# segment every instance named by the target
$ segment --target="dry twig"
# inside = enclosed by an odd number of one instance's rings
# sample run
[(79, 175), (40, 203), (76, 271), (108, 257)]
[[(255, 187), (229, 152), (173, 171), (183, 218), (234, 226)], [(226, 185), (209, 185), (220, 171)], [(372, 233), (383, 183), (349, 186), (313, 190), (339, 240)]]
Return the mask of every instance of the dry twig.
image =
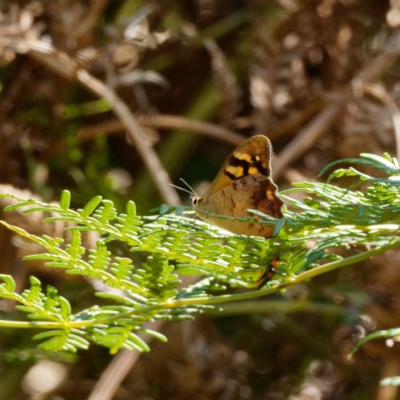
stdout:
[[(230, 130), (211, 123), (193, 120), (184, 117), (172, 115), (140, 115), (136, 117), (139, 124), (145, 127), (148, 127), (162, 129), (170, 129), (183, 130), (195, 132), (201, 135), (208, 136), (236, 146), (243, 142), (246, 138), (242, 135)], [(83, 128), (78, 133), (78, 139), (84, 141), (89, 140), (100, 133), (110, 134), (119, 132), (125, 129), (125, 126), (118, 120), (113, 121), (109, 121)]]
[(400, 31), (396, 30), (392, 35), (388, 42), (385, 53), (367, 65), (343, 92), (340, 96), (336, 96), (309, 124), (305, 126), (291, 142), (286, 147), (275, 160), (275, 167), (274, 174), (276, 178), (282, 174), (285, 168), (296, 160), (310, 148), (329, 126), (331, 126), (336, 119), (347, 105), (349, 101), (353, 98), (353, 88), (355, 84), (361, 86), (365, 83), (376, 79), (386, 71), (400, 55)]
[(29, 54), (33, 58), (66, 79), (78, 81), (83, 86), (92, 92), (108, 101), (113, 111), (123, 124), (143, 161), (154, 181), (156, 186), (164, 200), (169, 204), (174, 205), (180, 204), (180, 199), (176, 192), (171, 185), (171, 181), (167, 173), (163, 167), (156, 153), (146, 138), (145, 134), (128, 107), (112, 89), (108, 88), (105, 84), (89, 74), (86, 70), (79, 68), (75, 62), (65, 53), (57, 50), (51, 45), (41, 43), (37, 41), (29, 41), (24, 39), (8, 37), (3, 37), (0, 42), (3, 46), (8, 47), (17, 52), (24, 52)]

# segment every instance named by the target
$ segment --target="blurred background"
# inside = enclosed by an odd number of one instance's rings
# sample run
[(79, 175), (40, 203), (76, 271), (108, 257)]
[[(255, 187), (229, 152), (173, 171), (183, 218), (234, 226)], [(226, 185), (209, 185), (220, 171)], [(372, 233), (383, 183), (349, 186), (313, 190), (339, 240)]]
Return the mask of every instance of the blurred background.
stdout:
[[(129, 199), (134, 200), (142, 216), (161, 204), (190, 204), (187, 194), (170, 187), (171, 182), (182, 186), (181, 177), (202, 195), (233, 148), (253, 134), (266, 134), (271, 140), (275, 151), (273, 176), (282, 191), (294, 181), (316, 181), (318, 173), (328, 162), (365, 153), (396, 155), (400, 93), (400, 1), (377, 0), (42, 0), (34, 1), (0, 0), (0, 191), (55, 202), (64, 188), (72, 192), (73, 206), (79, 208), (97, 194), (112, 200), (121, 212)], [(346, 356), (354, 344), (368, 332), (400, 325), (399, 252), (392, 251), (361, 264), (328, 274), (257, 302), (227, 306), (220, 314), (197, 316), (194, 322), (168, 323), (158, 328), (169, 338), (168, 344), (151, 342), (151, 353), (139, 355), (123, 352), (114, 358), (104, 349), (94, 346), (78, 354), (49, 354), (35, 349), (31, 331), (0, 329), (0, 399), (75, 399), (199, 400), (262, 399), (374, 399), (387, 400), (399, 398), (397, 387), (379, 387), (380, 379), (400, 374), (399, 346), (393, 341), (375, 341), (365, 345), (350, 361)], [(1, 228), (0, 233), (0, 273), (13, 275), (22, 291), (31, 274), (54, 286), (69, 300), (76, 311), (93, 305), (94, 284), (32, 262), (23, 262), (20, 257), (38, 250)], [(14, 213), (0, 215), (36, 234), (62, 235), (61, 228), (45, 226), (37, 216)], [(0, 302), (1, 319), (22, 319), (10, 303)], [(302, 311), (295, 310), (301, 301)]]

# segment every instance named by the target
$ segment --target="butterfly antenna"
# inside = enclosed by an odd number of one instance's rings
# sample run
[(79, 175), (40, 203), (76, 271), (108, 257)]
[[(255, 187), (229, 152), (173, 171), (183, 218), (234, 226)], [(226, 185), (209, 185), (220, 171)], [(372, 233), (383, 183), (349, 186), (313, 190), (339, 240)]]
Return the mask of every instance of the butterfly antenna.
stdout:
[(179, 179), (190, 189), (190, 193), (189, 191), (187, 192), (191, 194), (191, 196), (196, 197), (198, 197), (196, 193), (192, 187), (182, 178)]
[(191, 195), (192, 197), (193, 193), (193, 192), (186, 189), (173, 184), (171, 184), (169, 185), (177, 189), (185, 192)]

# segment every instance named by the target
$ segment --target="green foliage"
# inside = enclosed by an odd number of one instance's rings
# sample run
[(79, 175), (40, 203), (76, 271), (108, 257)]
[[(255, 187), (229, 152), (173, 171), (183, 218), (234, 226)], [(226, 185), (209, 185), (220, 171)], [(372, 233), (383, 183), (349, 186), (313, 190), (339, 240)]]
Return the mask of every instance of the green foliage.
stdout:
[(76, 104), (64, 105), (61, 110), (61, 114), (63, 118), (67, 119), (71, 119), (83, 116), (96, 115), (94, 114), (104, 113), (109, 111), (112, 109), (105, 99), (102, 99), (94, 101), (80, 104)]
[(380, 385), (383, 386), (393, 385), (394, 386), (400, 386), (400, 376), (396, 376), (392, 377), (389, 377), (382, 380), (381, 379)]
[[(5, 210), (21, 209), (23, 213), (40, 212), (47, 213), (46, 223), (67, 222), (68, 241), (44, 235), (40, 237), (2, 221), (2, 225), (28, 239), (40, 244), (44, 249), (42, 253), (29, 255), (26, 260), (43, 260), (49, 268), (63, 268), (67, 274), (82, 275), (102, 282), (106, 289), (96, 294), (103, 303), (84, 310), (72, 311), (67, 300), (50, 286), (43, 290), (39, 281), (35, 277), (30, 277), (30, 287), (21, 294), (15, 293), (15, 284), (11, 276), (1, 275), (0, 297), (18, 302), (17, 310), (27, 314), (28, 322), (0, 321), (0, 326), (36, 327), (44, 330), (33, 338), (41, 341), (40, 348), (53, 351), (86, 349), (91, 341), (106, 347), (113, 353), (122, 348), (149, 352), (149, 347), (139, 334), (145, 333), (166, 341), (163, 335), (145, 328), (143, 324), (148, 321), (192, 318), (192, 314), (218, 303), (253, 298), (268, 294), (334, 269), (363, 260), (369, 257), (400, 246), (399, 231), (400, 208), (398, 183), (400, 175), (397, 161), (386, 155), (382, 157), (362, 155), (360, 159), (350, 161), (383, 171), (388, 177), (380, 178), (369, 176), (353, 168), (336, 170), (328, 179), (354, 176), (366, 187), (364, 192), (318, 183), (299, 183), (281, 195), (295, 211), (284, 211), (285, 216), (280, 222), (255, 210), (251, 211), (263, 220), (259, 223), (275, 224), (276, 235), (269, 239), (234, 235), (191, 217), (192, 210), (182, 213), (183, 209), (163, 206), (159, 215), (142, 218), (136, 214), (135, 203), (128, 202), (125, 213), (119, 214), (111, 201), (95, 197), (82, 209), (70, 210), (70, 194), (64, 191), (59, 205), (42, 203), (35, 200), (26, 200), (10, 195), (17, 202)], [(279, 259), (278, 271), (262, 290), (250, 290), (230, 295), (218, 295), (229, 286), (254, 289), (260, 276), (274, 259)], [(125, 243), (132, 253), (132, 257), (117, 257), (112, 255), (108, 244), (117, 241)], [(82, 235), (89, 231), (99, 233), (96, 248), (87, 250), (82, 244)], [(181, 289), (178, 274), (185, 275), (199, 274), (205, 276), (202, 280)], [(309, 196), (301, 202), (288, 196), (293, 191), (306, 192)], [(354, 248), (358, 251), (345, 259), (340, 253), (341, 248)]]
[(398, 340), (400, 336), (400, 328), (395, 328), (391, 329), (378, 331), (366, 336), (366, 337), (359, 341), (357, 345), (355, 346), (350, 355), (351, 357), (357, 349), (361, 346), (367, 342), (372, 340), (381, 338), (386, 339), (393, 339)]

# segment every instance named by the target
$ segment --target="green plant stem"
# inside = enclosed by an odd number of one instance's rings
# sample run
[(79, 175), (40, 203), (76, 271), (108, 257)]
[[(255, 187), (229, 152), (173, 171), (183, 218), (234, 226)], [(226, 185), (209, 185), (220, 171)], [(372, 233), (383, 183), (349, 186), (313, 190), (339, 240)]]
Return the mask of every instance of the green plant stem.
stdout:
[(345, 259), (331, 262), (303, 273), (280, 284), (263, 289), (244, 293), (229, 295), (225, 295), (203, 298), (194, 298), (175, 300), (168, 300), (162, 304), (140, 308), (113, 315), (113, 316), (82, 321), (72, 321), (65, 323), (49, 322), (31, 321), (29, 322), (0, 320), (0, 327), (30, 328), (51, 329), (67, 329), (91, 327), (100, 324), (109, 324), (121, 318), (130, 317), (135, 314), (139, 315), (163, 309), (173, 309), (180, 308), (192, 305), (208, 305), (245, 300), (249, 300), (268, 295), (293, 285), (310, 279), (333, 270), (357, 263), (374, 256), (396, 248), (400, 247), (400, 239), (395, 239), (389, 243), (350, 257)]
[(226, 316), (246, 314), (252, 313), (253, 314), (266, 314), (278, 312), (283, 313), (301, 312), (308, 313), (317, 313), (325, 315), (328, 314), (342, 316), (346, 311), (343, 307), (335, 304), (327, 304), (311, 302), (303, 300), (270, 300), (260, 301), (248, 300), (250, 301), (237, 302), (225, 304), (223, 307), (217, 310), (210, 310), (210, 313), (216, 316)]

